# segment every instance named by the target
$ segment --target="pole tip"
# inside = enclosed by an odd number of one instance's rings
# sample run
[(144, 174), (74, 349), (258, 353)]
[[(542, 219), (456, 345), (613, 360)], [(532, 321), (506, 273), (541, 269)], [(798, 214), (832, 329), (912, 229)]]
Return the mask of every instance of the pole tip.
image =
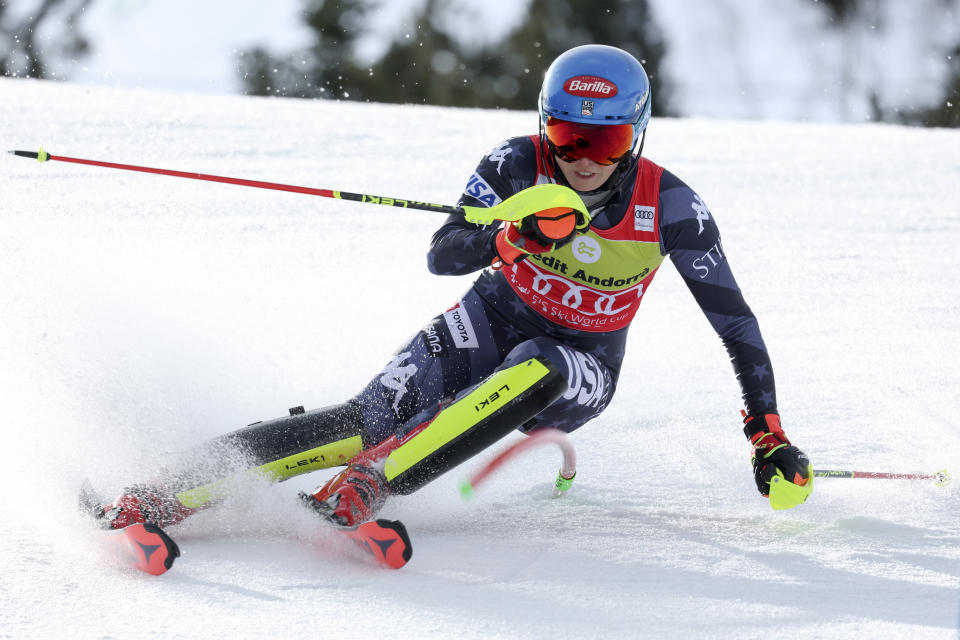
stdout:
[(568, 478), (563, 474), (563, 470), (558, 472), (558, 475), (555, 482), (554, 498), (565, 494), (571, 487), (576, 476), (575, 471), (572, 476)]
[(20, 157), (36, 159), (41, 162), (47, 161), (49, 159), (49, 155), (41, 147), (39, 152), (34, 152), (19, 150), (9, 150), (8, 153)]

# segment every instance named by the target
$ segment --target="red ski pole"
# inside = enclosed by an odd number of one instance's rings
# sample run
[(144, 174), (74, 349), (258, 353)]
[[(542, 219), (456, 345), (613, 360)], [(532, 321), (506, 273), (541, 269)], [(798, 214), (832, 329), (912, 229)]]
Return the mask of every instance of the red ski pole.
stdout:
[(872, 472), (863, 471), (814, 469), (813, 475), (817, 477), (846, 478), (853, 479), (882, 479), (905, 480), (934, 480), (938, 486), (943, 486), (949, 483), (951, 479), (946, 470), (940, 470), (932, 474), (912, 473)]
[(457, 207), (392, 197), (375, 196), (323, 188), (316, 188), (166, 169), (70, 157), (50, 154), (41, 147), (38, 152), (15, 150), (8, 151), (11, 155), (34, 159), (40, 162), (55, 161), (109, 168), (266, 189), (291, 192), (337, 199), (442, 213), (463, 215), (468, 222), (484, 225), (489, 225), (500, 221), (515, 222), (536, 211), (559, 210), (577, 211), (588, 223), (590, 219), (589, 213), (579, 196), (571, 189), (557, 184), (542, 184), (524, 190), (491, 207), (477, 207), (469, 206)]
[(190, 172), (149, 167), (54, 155), (41, 149), (37, 152), (14, 150), (7, 152), (16, 156), (35, 159), (40, 162), (55, 161), (154, 174), (275, 190), (332, 198), (389, 205), (415, 209), (435, 211), (443, 213), (464, 213), (462, 208), (416, 201), (337, 191), (332, 189), (316, 188)]

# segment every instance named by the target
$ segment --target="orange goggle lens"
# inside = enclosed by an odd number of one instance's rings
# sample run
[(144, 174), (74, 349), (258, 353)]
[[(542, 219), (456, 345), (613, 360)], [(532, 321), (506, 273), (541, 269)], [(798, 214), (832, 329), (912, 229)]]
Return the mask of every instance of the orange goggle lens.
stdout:
[(601, 165), (610, 165), (619, 161), (633, 149), (633, 124), (609, 125), (596, 125), (572, 122), (550, 117), (546, 121), (545, 130), (549, 145), (553, 153), (563, 161), (572, 162), (585, 157)]

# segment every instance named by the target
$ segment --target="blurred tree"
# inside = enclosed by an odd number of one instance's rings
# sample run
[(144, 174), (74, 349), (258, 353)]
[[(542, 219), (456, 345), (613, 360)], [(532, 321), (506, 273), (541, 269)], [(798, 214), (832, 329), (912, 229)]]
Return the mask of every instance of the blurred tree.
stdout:
[(812, 0), (824, 11), (827, 27), (837, 32), (840, 38), (841, 54), (835, 62), (840, 74), (837, 90), (837, 111), (842, 120), (849, 120), (851, 116), (851, 105), (867, 95), (872, 112), (871, 120), (883, 120), (883, 114), (879, 107), (880, 97), (875, 85), (879, 80), (879, 74), (869, 55), (870, 40), (883, 32), (883, 23), (877, 0)]
[[(10, 9), (11, 3), (0, 1), (0, 68), (5, 76), (40, 78), (49, 78), (55, 75), (51, 68), (50, 59), (76, 59), (87, 54), (90, 48), (89, 42), (78, 28), (77, 24), (83, 13), (91, 4), (93, 0), (39, 0), (34, 8), (18, 18)], [(43, 46), (39, 33), (50, 24), (60, 26), (46, 41), (52, 43), (49, 47)]]
[(944, 92), (944, 96), (940, 105), (935, 107), (914, 111), (904, 115), (903, 120), (906, 124), (920, 124), (931, 127), (960, 127), (960, 43), (947, 56), (950, 72), (950, 76)]
[[(359, 35), (367, 4), (361, 0), (341, 0), (337, 3), (323, 0), (306, 0), (303, 13), (304, 21), (313, 32), (315, 41), (310, 48), (277, 58), (260, 46), (241, 53), (241, 77), (247, 92), (259, 95), (277, 95), (281, 96), (347, 98), (351, 92), (351, 76), (358, 75), (350, 62), (350, 54), (353, 43)], [(354, 96), (359, 89), (353, 89)]]
[(357, 60), (356, 44), (367, 28), (369, 15), (379, 6), (377, 0), (306, 0), (304, 19), (313, 32), (314, 42), (307, 50), (276, 56), (262, 48), (252, 48), (241, 55), (241, 77), (247, 92), (255, 94), (315, 98), (320, 97), (357, 100), (495, 108), (532, 109), (536, 103), (543, 73), (551, 61), (564, 50), (581, 44), (600, 43), (621, 47), (640, 59), (651, 78), (655, 115), (670, 114), (670, 88), (659, 72), (665, 49), (664, 41), (654, 21), (647, 0), (531, 0), (526, 19), (499, 42), (478, 49), (465, 43), (448, 25), (463, 23), (449, 20), (453, 11), (463, 11), (463, 6), (440, 0), (427, 0), (414, 17), (415, 30), (409, 36), (395, 39), (381, 58), (368, 64)]
[(852, 17), (856, 14), (860, 0), (813, 0), (813, 2), (824, 6), (829, 16), (830, 22), (835, 22), (841, 25), (848, 23)]
[[(937, 106), (916, 108), (903, 106), (897, 102), (900, 96), (890, 97), (882, 95), (878, 87), (884, 79), (884, 70), (876, 67), (876, 63), (872, 58), (873, 48), (878, 42), (869, 40), (882, 34), (891, 5), (878, 0), (811, 0), (823, 8), (828, 24), (842, 33), (844, 51), (840, 61), (841, 69), (840, 114), (846, 114), (851, 97), (866, 96), (870, 106), (872, 120), (925, 126), (960, 127), (960, 42), (944, 46), (927, 39), (930, 52), (942, 52), (947, 61), (942, 97)], [(954, 20), (960, 11), (960, 0), (930, 0), (925, 3), (914, 3), (919, 27), (926, 34), (935, 33), (940, 22)]]

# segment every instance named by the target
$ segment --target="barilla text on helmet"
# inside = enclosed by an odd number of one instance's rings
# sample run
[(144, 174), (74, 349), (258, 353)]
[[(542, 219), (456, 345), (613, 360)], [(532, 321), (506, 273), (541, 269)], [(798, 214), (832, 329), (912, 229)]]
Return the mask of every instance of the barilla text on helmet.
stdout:
[(582, 75), (570, 78), (564, 83), (563, 88), (569, 94), (580, 97), (603, 98), (613, 97), (619, 92), (615, 84), (603, 78), (596, 76), (588, 76)]

